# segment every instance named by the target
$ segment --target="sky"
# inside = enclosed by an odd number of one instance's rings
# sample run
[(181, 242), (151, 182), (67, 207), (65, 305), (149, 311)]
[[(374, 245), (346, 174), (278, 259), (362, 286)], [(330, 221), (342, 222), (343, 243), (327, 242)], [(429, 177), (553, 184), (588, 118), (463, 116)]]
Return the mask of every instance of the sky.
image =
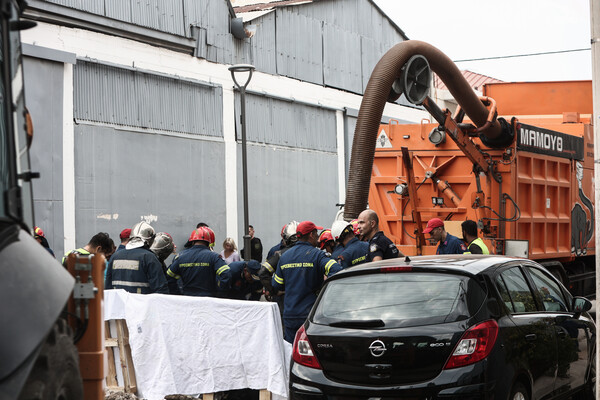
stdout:
[[(589, 0), (432, 0), (374, 0), (377, 5), (399, 26), (410, 39), (425, 41), (441, 50), (453, 60), (506, 56), (590, 48), (590, 7)], [(558, 54), (456, 63), (458, 67), (505, 81), (537, 81), (592, 80), (591, 50)]]

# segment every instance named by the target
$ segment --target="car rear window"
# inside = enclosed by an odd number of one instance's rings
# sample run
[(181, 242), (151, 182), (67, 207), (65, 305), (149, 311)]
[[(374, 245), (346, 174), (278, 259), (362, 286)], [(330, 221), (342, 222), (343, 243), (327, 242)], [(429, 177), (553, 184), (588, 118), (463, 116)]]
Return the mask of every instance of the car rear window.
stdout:
[[(382, 320), (386, 327), (395, 326), (406, 326), (452, 322), (469, 317), (469, 308), (473, 313), (481, 304), (486, 296), (480, 286), (467, 277), (449, 274), (412, 272), (414, 273), (380, 273), (351, 276), (329, 282), (325, 287), (316, 307), (312, 319), (314, 323), (330, 324), (340, 321), (359, 321)], [(467, 305), (467, 298), (475, 299), (476, 304)]]

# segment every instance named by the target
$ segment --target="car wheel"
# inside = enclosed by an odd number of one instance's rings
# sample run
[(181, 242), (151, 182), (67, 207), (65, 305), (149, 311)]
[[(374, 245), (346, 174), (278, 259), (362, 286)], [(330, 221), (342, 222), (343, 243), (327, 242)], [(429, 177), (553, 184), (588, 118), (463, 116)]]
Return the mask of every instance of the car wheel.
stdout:
[(510, 395), (509, 400), (529, 400), (529, 395), (523, 384), (522, 384), (518, 382), (516, 383), (515, 383), (511, 391)]
[(79, 400), (83, 398), (83, 387), (79, 367), (79, 356), (72, 337), (71, 330), (64, 319), (59, 318), (48, 335), (18, 400)]

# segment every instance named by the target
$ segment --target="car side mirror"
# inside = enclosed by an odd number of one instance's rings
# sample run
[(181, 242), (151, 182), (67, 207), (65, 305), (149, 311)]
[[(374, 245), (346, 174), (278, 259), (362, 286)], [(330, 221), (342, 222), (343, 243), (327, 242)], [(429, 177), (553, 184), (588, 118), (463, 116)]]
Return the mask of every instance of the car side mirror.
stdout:
[(592, 304), (587, 298), (581, 297), (574, 297), (573, 300), (572, 305), (572, 309), (574, 313), (578, 316), (582, 313), (590, 310), (592, 306)]

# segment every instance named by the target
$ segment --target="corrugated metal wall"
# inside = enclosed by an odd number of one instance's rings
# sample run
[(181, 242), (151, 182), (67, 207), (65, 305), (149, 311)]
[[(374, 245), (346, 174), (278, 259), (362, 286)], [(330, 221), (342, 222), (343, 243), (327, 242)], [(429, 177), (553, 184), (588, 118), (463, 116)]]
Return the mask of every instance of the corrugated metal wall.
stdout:
[(322, 20), (310, 18), (286, 8), (276, 9), (276, 51), (277, 73), (283, 75), (318, 84), (323, 84), (323, 43)]
[(97, 232), (106, 231), (115, 239), (122, 229), (132, 226), (141, 220), (146, 220), (158, 231), (166, 231), (172, 235), (177, 245), (181, 248), (198, 222), (205, 221), (214, 229), (219, 238), (225, 236), (225, 201), (224, 146), (222, 142), (118, 130), (110, 127), (79, 124), (75, 128), (75, 152), (76, 219), (77, 243), (83, 245)]
[[(262, 143), (306, 149), (325, 151), (335, 153), (337, 149), (335, 112), (331, 110), (279, 99), (247, 93), (246, 100), (247, 140)], [(236, 130), (238, 139), (241, 140), (241, 127), (239, 117), (236, 117)], [(236, 115), (240, 114), (240, 95), (236, 92)]]
[(274, 11), (252, 21), (257, 27), (256, 34), (252, 39), (236, 40), (230, 32), (230, 18), (228, 0), (184, 0), (178, 1), (144, 0), (45, 0), (54, 3), (81, 10), (166, 33), (196, 39), (195, 55), (213, 62), (226, 64), (247, 63), (255, 65), (259, 71), (286, 76), (321, 85), (329, 86), (357, 93), (363, 93), (373, 68), (385, 52), (394, 45), (402, 41), (403, 37), (390, 21), (368, 0), (323, 0), (308, 4), (278, 8)]
[[(283, 23), (286, 27), (290, 20), (306, 21), (304, 20), (323, 21), (323, 65), (324, 85), (359, 93), (363, 92), (374, 67), (384, 53), (393, 46), (403, 41), (403, 37), (383, 14), (367, 0), (324, 0), (305, 5), (293, 6), (277, 10), (277, 25)], [(281, 37), (278, 30), (277, 41), (277, 53), (295, 52), (297, 47), (312, 46), (321, 46), (310, 40), (298, 40), (302, 35), (294, 37)], [(303, 69), (310, 67), (300, 59)], [(278, 63), (278, 73), (286, 75), (280, 68)], [(317, 80), (308, 80), (314, 83), (321, 83)], [(306, 23), (307, 26), (316, 27)], [(311, 38), (315, 36), (313, 31)]]
[(31, 170), (35, 172), (40, 172), (40, 178), (32, 181), (33, 187), (35, 222), (43, 230), (51, 248), (59, 259), (64, 254), (63, 189), (63, 124), (62, 120), (63, 112), (63, 85), (64, 75), (62, 63), (38, 59), (39, 58), (24, 57), (24, 71), (27, 106), (32, 116), (35, 134), (30, 150)]
[(76, 119), (128, 126), (211, 136), (222, 137), (222, 88), (208, 85), (90, 62), (79, 61), (74, 69), (74, 78), (75, 104), (74, 115)]

